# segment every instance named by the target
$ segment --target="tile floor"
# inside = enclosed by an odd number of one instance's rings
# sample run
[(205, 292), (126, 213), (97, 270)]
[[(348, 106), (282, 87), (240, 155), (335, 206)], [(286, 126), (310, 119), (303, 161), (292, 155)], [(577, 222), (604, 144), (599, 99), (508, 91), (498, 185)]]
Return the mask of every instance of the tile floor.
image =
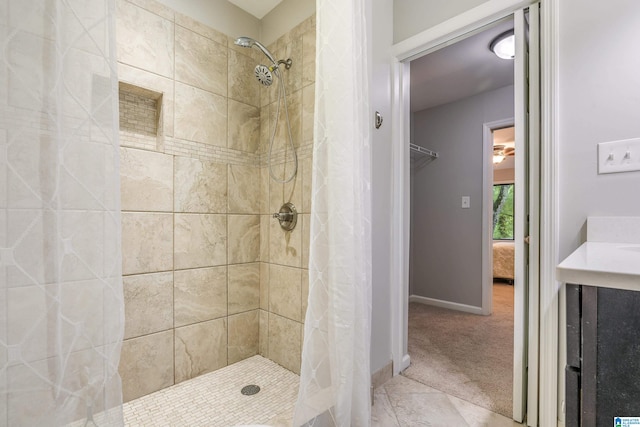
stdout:
[[(298, 387), (299, 377), (271, 361), (260, 356), (255, 356), (222, 369), (184, 382), (124, 404), (125, 426), (132, 427), (227, 427), (248, 424), (265, 424), (275, 427), (290, 426)], [(502, 427), (519, 425), (511, 420), (402, 376), (397, 376), (375, 390), (374, 405), (372, 409), (372, 427), (435, 426), (477, 427), (481, 426)], [(245, 396), (240, 393), (241, 388), (248, 384), (258, 384), (262, 391), (252, 396)]]
[(372, 409), (372, 427), (446, 426), (467, 427), (512, 427), (521, 425), (510, 419), (422, 384), (399, 374), (374, 391), (374, 405)]

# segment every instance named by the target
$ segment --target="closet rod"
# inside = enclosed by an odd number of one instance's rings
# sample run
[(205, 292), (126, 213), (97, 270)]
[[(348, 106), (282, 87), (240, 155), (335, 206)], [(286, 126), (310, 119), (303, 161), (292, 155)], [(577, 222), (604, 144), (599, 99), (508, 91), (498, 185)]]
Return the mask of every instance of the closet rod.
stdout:
[(415, 152), (435, 158), (439, 157), (437, 152), (428, 149), (410, 142), (410, 149)]

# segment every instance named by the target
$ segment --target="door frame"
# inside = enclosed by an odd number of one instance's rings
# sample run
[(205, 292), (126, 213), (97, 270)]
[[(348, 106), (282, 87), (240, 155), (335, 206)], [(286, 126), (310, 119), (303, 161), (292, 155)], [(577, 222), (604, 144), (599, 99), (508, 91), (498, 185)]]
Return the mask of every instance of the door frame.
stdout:
[[(392, 46), (391, 57), (392, 81), (392, 216), (391, 227), (392, 237), (390, 282), (398, 285), (392, 286), (390, 302), (392, 345), (393, 375), (398, 374), (409, 366), (408, 344), (407, 340), (410, 200), (409, 195), (409, 143), (410, 130), (409, 87), (409, 61), (472, 33), (481, 31), (483, 27), (536, 2), (532, 0), (491, 0)], [(528, 420), (535, 419), (543, 426), (557, 425), (561, 402), (558, 398), (558, 284), (555, 274), (555, 267), (557, 263), (557, 222), (558, 214), (557, 185), (557, 93), (558, 21), (559, 0), (540, 0), (541, 6), (541, 122), (540, 236), (540, 297), (529, 310), (539, 314), (539, 327), (536, 334), (529, 334), (529, 339), (539, 344), (539, 352), (528, 357), (536, 357), (539, 362), (539, 370), (529, 370), (528, 375), (537, 374), (537, 378), (528, 378), (529, 393), (534, 393), (540, 398), (537, 406), (527, 408)]]
[(493, 131), (499, 129), (515, 126), (515, 118), (511, 117), (505, 119), (489, 122), (483, 124), (483, 202), (482, 217), (482, 307), (481, 314), (486, 315), (490, 315), (492, 311), (493, 279), (493, 252), (492, 248), (493, 238), (493, 231), (491, 226), (493, 215), (493, 186), (494, 182), (493, 175), (492, 159), (493, 155)]

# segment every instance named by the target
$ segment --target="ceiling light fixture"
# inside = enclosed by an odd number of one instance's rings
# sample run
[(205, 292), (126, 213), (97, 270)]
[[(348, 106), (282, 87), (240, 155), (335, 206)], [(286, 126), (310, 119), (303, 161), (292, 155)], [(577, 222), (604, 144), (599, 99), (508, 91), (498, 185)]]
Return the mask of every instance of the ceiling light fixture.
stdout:
[(513, 59), (515, 56), (515, 41), (514, 30), (512, 29), (501, 34), (494, 38), (489, 47), (492, 52), (497, 56), (502, 59)]
[(493, 164), (498, 164), (502, 162), (505, 158), (505, 156), (500, 154), (494, 154), (493, 157)]

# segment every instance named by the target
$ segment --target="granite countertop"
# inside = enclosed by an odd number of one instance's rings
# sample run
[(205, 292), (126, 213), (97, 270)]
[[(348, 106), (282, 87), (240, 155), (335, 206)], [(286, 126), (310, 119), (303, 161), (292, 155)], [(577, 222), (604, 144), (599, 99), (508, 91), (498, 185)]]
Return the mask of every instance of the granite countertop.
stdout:
[(563, 282), (640, 291), (640, 217), (589, 217), (587, 223), (587, 241), (558, 265), (556, 270), (558, 280)]

